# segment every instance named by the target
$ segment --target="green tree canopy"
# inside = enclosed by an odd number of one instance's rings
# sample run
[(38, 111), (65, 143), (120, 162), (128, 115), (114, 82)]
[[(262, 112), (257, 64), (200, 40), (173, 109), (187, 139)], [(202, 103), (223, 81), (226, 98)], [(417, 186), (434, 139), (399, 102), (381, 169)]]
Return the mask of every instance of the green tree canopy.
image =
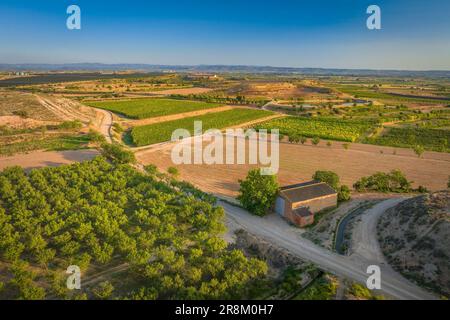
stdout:
[(249, 172), (245, 180), (239, 180), (240, 186), (238, 199), (245, 208), (256, 215), (263, 216), (267, 213), (269, 209), (274, 203), (279, 190), (279, 186), (275, 176), (271, 175), (261, 175), (260, 169), (254, 169)]
[(339, 176), (334, 172), (332, 171), (316, 171), (312, 178), (319, 181), (327, 183), (328, 185), (337, 191), (339, 190), (339, 186), (340, 180)]

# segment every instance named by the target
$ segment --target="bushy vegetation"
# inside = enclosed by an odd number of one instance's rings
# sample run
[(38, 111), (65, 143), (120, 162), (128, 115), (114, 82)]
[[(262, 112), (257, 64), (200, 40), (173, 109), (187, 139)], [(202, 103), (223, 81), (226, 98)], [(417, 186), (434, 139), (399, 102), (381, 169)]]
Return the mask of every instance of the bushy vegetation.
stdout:
[(344, 185), (340, 185), (340, 179), (338, 175), (334, 172), (330, 171), (316, 171), (312, 178), (315, 180), (327, 183), (327, 184), (335, 190), (338, 194), (338, 201), (341, 202), (350, 200), (351, 196), (351, 192), (348, 186)]
[(416, 128), (389, 128), (386, 132), (379, 136), (371, 138), (367, 138), (365, 142), (368, 143), (389, 146), (411, 148), (415, 148), (416, 146), (420, 146), (427, 150), (431, 150), (441, 152), (450, 152), (450, 130), (438, 129)]
[(247, 97), (240, 95), (234, 96), (214, 94), (213, 92), (208, 94), (200, 94), (178, 95), (172, 95), (169, 97), (176, 99), (180, 99), (185, 100), (183, 99), (206, 101), (204, 102), (213, 103), (230, 104), (237, 105), (253, 105), (262, 106), (271, 100), (264, 98), (251, 97)]
[(18, 129), (9, 127), (4, 125), (0, 126), (0, 136), (10, 136), (23, 134), (40, 133), (44, 133), (48, 131), (76, 131), (82, 128), (83, 124), (79, 121), (75, 120), (76, 121), (66, 121), (59, 124), (54, 125), (54, 124), (35, 127), (29, 128), (24, 128)]
[[(48, 297), (82, 299), (88, 298), (174, 299), (200, 299), (239, 298), (246, 293), (248, 283), (264, 275), (267, 270), (265, 263), (256, 259), (247, 259), (241, 251), (229, 249), (221, 236), (225, 229), (222, 221), (224, 213), (222, 208), (214, 206), (212, 202), (200, 200), (182, 185), (172, 185), (148, 175), (141, 174), (128, 165), (110, 163), (100, 156), (91, 161), (53, 168), (35, 169), (28, 173), (18, 167), (7, 168), (0, 175), (0, 259), (9, 263), (3, 265), (5, 284), (0, 296), (5, 299), (41, 299)], [(93, 286), (83, 286), (80, 293), (68, 292), (65, 288), (65, 278), (60, 276), (69, 265), (78, 265), (84, 273), (88, 270), (106, 270), (117, 265), (124, 266), (121, 273)]]
[(341, 185), (338, 190), (338, 202), (342, 202), (347, 201), (351, 199), (351, 192), (350, 188), (346, 185)]
[(131, 134), (132, 139), (135, 145), (140, 146), (153, 144), (170, 140), (173, 132), (177, 129), (187, 129), (192, 135), (194, 130), (194, 121), (202, 121), (202, 125), (203, 131), (214, 128), (217, 129), (221, 129), (269, 116), (273, 114), (272, 112), (259, 110), (245, 109), (233, 109), (226, 111), (202, 115), (197, 117), (193, 117), (143, 126), (136, 127), (132, 129)]
[(182, 100), (149, 98), (151, 99), (118, 100), (120, 101), (108, 101), (92, 102), (86, 103), (90, 106), (109, 110), (133, 119), (142, 119), (175, 114), (219, 107), (220, 104), (209, 103), (196, 101)]
[(136, 161), (135, 155), (132, 151), (126, 150), (121, 146), (117, 144), (102, 143), (101, 148), (101, 152), (102, 154), (105, 158), (117, 163), (124, 164), (135, 163)]
[(442, 100), (436, 99), (427, 99), (426, 97), (406, 96), (399, 95), (393, 94), (386, 92), (380, 91), (376, 89), (371, 89), (367, 87), (355, 86), (340, 86), (336, 88), (342, 92), (355, 96), (355, 98), (365, 98), (381, 100), (385, 100), (390, 102), (405, 103), (413, 103), (436, 104), (442, 103), (446, 100), (443, 97)]
[(125, 130), (124, 129), (119, 123), (115, 122), (112, 126), (117, 133), (121, 133)]
[(315, 180), (327, 183), (332, 188), (337, 191), (339, 187), (340, 182), (340, 178), (339, 177), (335, 172), (329, 171), (316, 171), (313, 176), (312, 178)]
[(71, 130), (76, 130), (81, 129), (83, 125), (80, 121), (76, 120), (74, 121), (66, 121), (58, 125), (59, 130), (60, 129)]
[(298, 300), (331, 300), (335, 299), (338, 285), (338, 281), (331, 276), (325, 274), (315, 279), (313, 283), (311, 284), (302, 292), (294, 299)]
[(88, 148), (88, 145), (90, 141), (90, 135), (62, 135), (56, 137), (38, 138), (31, 140), (24, 141), (12, 143), (10, 144), (2, 145), (0, 149), (0, 155), (12, 155), (18, 153), (22, 153), (37, 150), (54, 151), (75, 150)]
[(364, 177), (357, 181), (354, 185), (355, 190), (362, 192), (369, 191), (386, 192), (403, 193), (407, 193), (412, 191), (411, 183), (401, 171), (397, 170), (394, 170), (389, 173), (378, 172), (368, 177)]
[(274, 203), (279, 190), (279, 186), (274, 175), (261, 175), (260, 169), (250, 170), (245, 180), (239, 180), (240, 185), (239, 196), (236, 198), (241, 202), (242, 206), (252, 213), (259, 216), (264, 216), (272, 206)]
[(279, 129), (281, 134), (291, 137), (307, 137), (317, 139), (321, 138), (326, 139), (353, 142), (355, 141), (364, 134), (369, 132), (377, 126), (374, 122), (346, 120), (334, 118), (317, 118), (295, 117), (285, 117), (287, 118), (276, 119), (265, 122), (254, 127), (257, 129)]
[(357, 299), (366, 300), (384, 300), (384, 296), (380, 295), (375, 295), (366, 287), (358, 283), (353, 283), (348, 289), (348, 293), (352, 296)]

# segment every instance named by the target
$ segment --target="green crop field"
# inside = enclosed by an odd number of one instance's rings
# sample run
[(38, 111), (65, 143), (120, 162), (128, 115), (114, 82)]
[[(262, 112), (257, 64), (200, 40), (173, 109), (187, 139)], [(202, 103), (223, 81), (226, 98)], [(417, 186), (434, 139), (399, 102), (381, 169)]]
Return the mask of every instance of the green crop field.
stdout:
[(148, 99), (125, 100), (115, 101), (88, 102), (87, 105), (94, 107), (108, 110), (125, 116), (134, 119), (140, 119), (156, 117), (200, 110), (209, 109), (221, 106), (220, 104), (210, 103), (205, 102), (184, 100), (166, 99), (159, 99), (152, 98)]
[(266, 117), (272, 115), (273, 112), (254, 109), (235, 109), (216, 113), (212, 113), (196, 117), (192, 117), (155, 124), (132, 128), (131, 135), (134, 145), (141, 146), (153, 144), (170, 140), (174, 130), (179, 129), (186, 129), (193, 133), (194, 121), (202, 121), (203, 131), (214, 128), (221, 129)]
[(325, 139), (344, 141), (353, 142), (358, 139), (361, 135), (372, 131), (377, 125), (377, 123), (368, 121), (363, 121), (345, 120), (334, 118), (315, 118), (289, 117), (288, 118), (276, 119), (265, 122), (254, 127), (257, 129), (279, 129), (281, 134), (289, 136), (317, 137)]
[(372, 90), (369, 88), (357, 86), (339, 86), (335, 88), (341, 92), (352, 95), (357, 98), (363, 98), (385, 100), (394, 101), (398, 103), (416, 103), (439, 104), (448, 103), (448, 101), (445, 97), (441, 99), (428, 99), (427, 97), (409, 96), (404, 96), (381, 91)]
[(418, 145), (422, 146), (427, 150), (442, 152), (450, 152), (450, 130), (422, 128), (389, 128), (387, 132), (380, 136), (372, 138), (366, 138), (366, 143), (389, 146), (411, 148)]

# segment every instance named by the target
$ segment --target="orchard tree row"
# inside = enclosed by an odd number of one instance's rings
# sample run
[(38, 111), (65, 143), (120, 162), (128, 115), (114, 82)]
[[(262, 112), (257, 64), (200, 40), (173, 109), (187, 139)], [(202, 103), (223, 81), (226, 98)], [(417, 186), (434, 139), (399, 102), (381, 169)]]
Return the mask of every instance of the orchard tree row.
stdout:
[[(241, 251), (229, 249), (221, 236), (225, 229), (223, 222), (224, 210), (216, 206), (211, 198), (203, 196), (189, 185), (162, 180), (154, 174), (143, 174), (126, 164), (111, 163), (100, 156), (91, 161), (54, 168), (35, 169), (28, 173), (18, 167), (9, 168), (0, 173), (0, 256), (2, 270), (0, 277), (0, 297), (9, 299), (80, 298), (182, 299), (237, 298), (245, 296), (248, 285), (267, 272), (267, 265), (259, 260), (246, 258)], [(65, 288), (64, 272), (69, 265), (79, 265), (83, 274), (91, 269), (102, 270), (121, 263), (128, 266), (118, 282), (113, 280), (92, 289), (82, 287), (81, 294), (74, 294)]]

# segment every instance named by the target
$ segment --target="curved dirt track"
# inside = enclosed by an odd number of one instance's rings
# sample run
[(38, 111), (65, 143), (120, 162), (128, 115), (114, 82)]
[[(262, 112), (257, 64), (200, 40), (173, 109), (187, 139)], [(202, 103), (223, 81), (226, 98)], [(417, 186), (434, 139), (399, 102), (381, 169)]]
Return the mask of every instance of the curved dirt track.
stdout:
[(111, 112), (106, 110), (94, 108), (92, 108), (102, 115), (100, 122), (96, 125), (99, 131), (105, 138), (108, 143), (112, 143), (112, 135), (111, 131), (113, 123), (113, 116)]
[[(365, 284), (369, 275), (366, 272), (368, 266), (376, 263), (359, 257), (356, 259), (352, 256), (345, 256), (339, 255), (316, 245), (310, 241), (300, 236), (301, 230), (289, 225), (280, 217), (274, 214), (262, 218), (255, 216), (240, 208), (221, 201), (219, 203), (225, 210), (228, 219), (242, 228), (255, 235), (286, 249), (293, 254), (303, 259), (314, 263), (324, 270), (349, 279)], [(435, 296), (416, 286), (388, 267), (380, 265), (381, 271), (381, 292), (391, 297), (402, 300), (407, 300), (436, 299)], [(374, 207), (377, 210), (385, 210), (395, 204), (388, 200), (388, 202), (384, 201)]]

